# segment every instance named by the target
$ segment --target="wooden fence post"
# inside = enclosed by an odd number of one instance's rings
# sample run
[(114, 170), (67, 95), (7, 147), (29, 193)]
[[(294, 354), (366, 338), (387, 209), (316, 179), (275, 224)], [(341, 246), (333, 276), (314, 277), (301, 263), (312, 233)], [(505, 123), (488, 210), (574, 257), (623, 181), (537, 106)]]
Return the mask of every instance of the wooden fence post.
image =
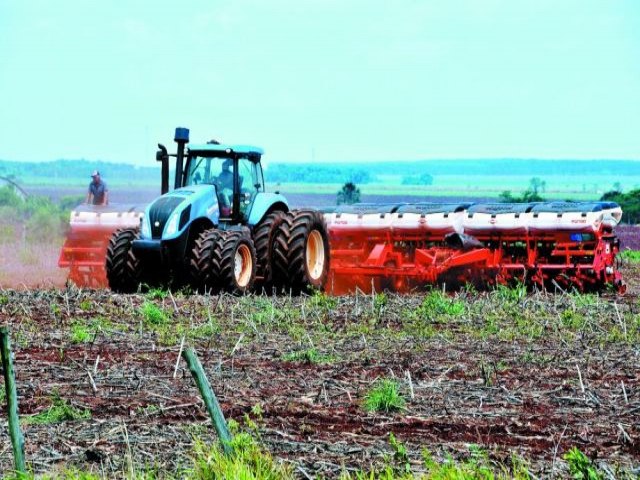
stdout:
[(15, 467), (16, 474), (26, 474), (24, 455), (24, 438), (20, 428), (18, 413), (17, 390), (16, 392), (15, 375), (11, 353), (8, 327), (0, 327), (0, 347), (3, 370), (7, 404), (9, 431), (12, 443)]
[(207, 378), (203, 368), (192, 347), (182, 350), (182, 356), (186, 362), (195, 381), (199, 389), (213, 424), (216, 431), (225, 454), (230, 455), (233, 451), (231, 444), (232, 438), (227, 425), (223, 412)]

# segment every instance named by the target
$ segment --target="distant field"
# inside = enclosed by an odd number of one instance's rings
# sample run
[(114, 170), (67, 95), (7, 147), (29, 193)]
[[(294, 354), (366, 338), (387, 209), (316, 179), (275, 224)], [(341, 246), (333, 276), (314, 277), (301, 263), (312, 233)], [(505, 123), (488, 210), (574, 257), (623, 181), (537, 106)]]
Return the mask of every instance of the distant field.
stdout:
[[(413, 185), (402, 185), (400, 179), (389, 176), (385, 179), (386, 183), (370, 183), (358, 185), (363, 195), (387, 196), (447, 197), (468, 199), (473, 198), (497, 198), (503, 191), (508, 190), (515, 194), (522, 194), (529, 186), (530, 177), (512, 176), (479, 176), (449, 175), (435, 177), (432, 185), (425, 186)], [(543, 178), (547, 186), (539, 193), (547, 199), (597, 200), (606, 192), (612, 190), (616, 180), (612, 178), (604, 178), (599, 182), (593, 176), (581, 178), (553, 177)], [(343, 184), (337, 183), (281, 183), (272, 188), (292, 193), (306, 193), (310, 192), (328, 194), (338, 192)], [(640, 176), (626, 179), (624, 183), (618, 178), (624, 189), (640, 188)]]
[[(491, 201), (507, 190), (517, 196), (529, 188), (531, 175), (468, 175), (462, 173), (454, 175), (434, 175), (433, 185), (402, 185), (402, 175), (388, 174), (377, 174), (374, 182), (358, 184), (361, 194), (361, 200), (367, 202), (382, 202), (438, 200), (449, 201)], [(625, 192), (640, 187), (640, 175), (622, 175), (605, 174), (601, 175), (551, 175), (538, 177), (546, 183), (540, 193), (544, 198), (555, 200), (596, 200), (619, 183)], [(276, 184), (267, 180), (267, 191), (279, 191), (288, 195), (293, 205), (300, 206), (316, 205), (321, 206), (334, 204), (337, 193), (344, 183), (281, 182)], [(111, 190), (111, 201), (121, 203), (146, 203), (156, 197), (159, 191), (159, 180), (154, 174), (145, 179), (105, 178)], [(34, 194), (42, 194), (57, 199), (65, 195), (83, 195), (89, 183), (89, 178), (52, 178), (45, 180), (25, 177), (22, 184), (27, 191)]]
[[(445, 201), (484, 201), (497, 198), (503, 191), (509, 191), (516, 197), (529, 188), (532, 178), (537, 178), (543, 185), (538, 192), (542, 197), (553, 200), (597, 200), (606, 192), (619, 188), (626, 192), (640, 187), (640, 161), (618, 160), (474, 159), (444, 160), (370, 162), (298, 163), (268, 163), (265, 172), (266, 188), (271, 191), (279, 190), (287, 194), (294, 205), (326, 205), (335, 203), (335, 196), (345, 182), (353, 180), (360, 189), (362, 201), (408, 201), (441, 199)], [(25, 163), (0, 161), (0, 175), (12, 177), (28, 191), (43, 192), (56, 198), (64, 190), (69, 194), (84, 194), (90, 181), (89, 172), (96, 168), (101, 171), (111, 190), (113, 202), (147, 202), (156, 196), (159, 189), (160, 171), (155, 161), (144, 166), (75, 160)], [(432, 178), (432, 185), (405, 184), (426, 179)], [(123, 201), (116, 197), (127, 197)]]
[[(433, 192), (423, 192), (411, 190), (403, 193), (401, 189), (397, 189), (396, 192), (369, 190), (364, 188), (360, 201), (374, 203), (416, 202), (423, 201), (441, 201), (445, 202), (456, 201), (475, 201), (479, 202), (492, 200), (489, 196), (478, 196), (463, 192), (457, 197)], [(283, 184), (268, 189), (272, 191), (277, 190), (284, 194), (292, 207), (318, 207), (331, 206), (336, 204), (337, 193), (342, 185), (323, 185), (321, 189), (314, 186), (308, 185), (309, 189), (299, 189), (293, 184)], [(154, 200), (159, 194), (159, 187), (141, 186), (110, 186), (110, 203), (133, 204), (145, 204)], [(86, 193), (84, 187), (70, 186), (28, 186), (24, 189), (30, 194), (46, 196), (56, 201), (65, 196), (82, 196)]]

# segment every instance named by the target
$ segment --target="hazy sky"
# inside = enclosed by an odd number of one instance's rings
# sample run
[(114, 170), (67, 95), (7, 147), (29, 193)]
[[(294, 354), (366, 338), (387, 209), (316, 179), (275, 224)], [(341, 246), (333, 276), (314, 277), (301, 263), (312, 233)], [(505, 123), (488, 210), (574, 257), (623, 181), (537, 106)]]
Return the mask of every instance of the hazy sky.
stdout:
[(229, 143), (251, 143), (264, 147), (270, 160), (321, 161), (466, 157), (640, 158), (640, 0), (212, 0), (188, 1), (116, 0), (102, 1), (0, 0), (0, 160), (41, 160), (79, 158), (152, 164), (157, 141), (172, 145), (174, 126), (188, 126), (195, 142), (216, 138)]

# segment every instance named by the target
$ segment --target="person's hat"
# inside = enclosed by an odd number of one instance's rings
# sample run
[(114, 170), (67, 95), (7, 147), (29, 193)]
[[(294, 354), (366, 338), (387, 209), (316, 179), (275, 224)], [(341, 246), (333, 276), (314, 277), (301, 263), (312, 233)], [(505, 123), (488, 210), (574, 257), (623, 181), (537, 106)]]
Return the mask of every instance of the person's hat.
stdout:
[(100, 174), (98, 170), (94, 170), (91, 174), (91, 177), (99, 176)]

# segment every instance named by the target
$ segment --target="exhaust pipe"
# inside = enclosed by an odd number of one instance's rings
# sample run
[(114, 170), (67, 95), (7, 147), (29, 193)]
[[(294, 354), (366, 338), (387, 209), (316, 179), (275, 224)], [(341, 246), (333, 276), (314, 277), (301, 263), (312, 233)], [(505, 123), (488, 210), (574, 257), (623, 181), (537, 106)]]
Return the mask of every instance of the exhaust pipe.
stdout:
[(169, 191), (169, 156), (166, 148), (163, 144), (158, 144), (159, 149), (156, 153), (156, 160), (161, 162), (161, 195), (163, 195)]
[(181, 127), (177, 127), (175, 131), (174, 140), (178, 145), (177, 152), (176, 168), (175, 177), (174, 189), (180, 188), (183, 184), (183, 165), (185, 146), (189, 141), (189, 129)]

